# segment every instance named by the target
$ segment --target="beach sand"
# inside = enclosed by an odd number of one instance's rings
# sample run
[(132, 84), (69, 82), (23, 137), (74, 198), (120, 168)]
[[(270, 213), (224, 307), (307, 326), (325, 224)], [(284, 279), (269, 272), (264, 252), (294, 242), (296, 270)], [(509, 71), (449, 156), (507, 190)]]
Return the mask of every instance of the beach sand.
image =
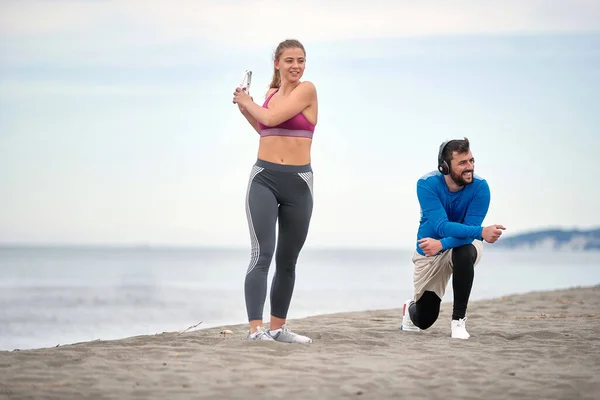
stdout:
[[(167, 333), (108, 341), (96, 341), (36, 350), (0, 352), (0, 399), (222, 399), (376, 399), (399, 398), (424, 399), (600, 399), (600, 286), (509, 296), (492, 300), (470, 302), (467, 326), (472, 338), (466, 340), (450, 339), (451, 303), (443, 303), (440, 318), (429, 330), (417, 333), (399, 331), (400, 309), (332, 314), (287, 321), (291, 329), (314, 338), (311, 345), (296, 345), (273, 342), (245, 341), (246, 325), (212, 328), (183, 333)], [(225, 328), (233, 331), (228, 335), (220, 334)]]

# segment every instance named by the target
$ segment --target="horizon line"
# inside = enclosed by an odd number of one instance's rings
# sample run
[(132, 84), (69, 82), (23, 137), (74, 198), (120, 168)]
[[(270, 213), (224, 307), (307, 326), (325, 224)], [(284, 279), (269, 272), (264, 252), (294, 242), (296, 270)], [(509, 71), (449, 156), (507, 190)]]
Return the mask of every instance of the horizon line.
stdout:
[[(219, 250), (250, 251), (250, 245), (200, 244), (152, 243), (135, 243), (131, 242), (121, 243), (111, 243), (107, 242), (97, 243), (57, 242), (0, 242), (0, 249), (19, 248), (53, 248), (57, 249), (61, 248), (116, 249), (183, 250)], [(341, 245), (312, 245), (304, 247), (303, 251), (312, 249), (319, 250), (412, 250), (406, 246), (397, 246), (385, 245), (379, 246), (375, 245), (363, 246)]]

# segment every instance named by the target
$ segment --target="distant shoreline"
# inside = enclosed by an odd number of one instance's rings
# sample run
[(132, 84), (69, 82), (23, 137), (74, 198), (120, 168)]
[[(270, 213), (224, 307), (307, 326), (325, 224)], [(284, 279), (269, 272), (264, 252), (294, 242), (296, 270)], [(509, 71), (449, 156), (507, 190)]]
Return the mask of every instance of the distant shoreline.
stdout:
[[(152, 251), (175, 252), (179, 251), (202, 252), (226, 252), (249, 253), (250, 247), (188, 246), (153, 245), (149, 246), (121, 245), (40, 245), (19, 244), (17, 245), (0, 244), (0, 251), (33, 250), (62, 251), (76, 250), (83, 251)], [(521, 251), (550, 251), (554, 252), (577, 253), (595, 252), (600, 250), (595, 248), (586, 250), (563, 248), (548, 248), (541, 246), (529, 245), (525, 244), (519, 245), (503, 245), (499, 241), (494, 244), (484, 244), (485, 251), (497, 253), (517, 253)], [(303, 254), (313, 252), (317, 253), (326, 252), (396, 252), (403, 253), (415, 251), (414, 247), (328, 247), (307, 246), (303, 251)]]
[(552, 229), (537, 230), (504, 236), (498, 241), (498, 248), (505, 249), (526, 249), (553, 251), (566, 251), (577, 252), (600, 251), (600, 228), (580, 229), (565, 229), (558, 228)]

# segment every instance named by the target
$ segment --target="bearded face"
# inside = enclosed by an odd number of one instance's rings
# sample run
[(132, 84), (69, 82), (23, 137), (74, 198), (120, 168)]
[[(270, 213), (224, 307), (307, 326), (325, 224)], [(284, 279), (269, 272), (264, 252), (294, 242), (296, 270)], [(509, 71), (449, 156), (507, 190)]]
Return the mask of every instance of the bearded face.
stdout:
[(459, 154), (457, 152), (453, 152), (453, 156), (450, 165), (450, 177), (458, 186), (462, 187), (472, 183), (474, 178), (474, 159), (470, 150), (467, 153)]

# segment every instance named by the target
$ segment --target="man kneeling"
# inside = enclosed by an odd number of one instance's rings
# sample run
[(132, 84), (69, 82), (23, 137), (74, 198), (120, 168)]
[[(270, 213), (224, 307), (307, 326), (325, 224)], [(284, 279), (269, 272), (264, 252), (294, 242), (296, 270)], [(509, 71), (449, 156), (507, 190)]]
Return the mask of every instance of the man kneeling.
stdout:
[(474, 174), (474, 161), (468, 139), (443, 142), (438, 153), (438, 170), (427, 174), (417, 181), (417, 195), (421, 210), (420, 224), (417, 234), (417, 247), (412, 259), (414, 266), (414, 297), (404, 302), (402, 323), (400, 329), (408, 331), (417, 331), (431, 327), (439, 316), (440, 305), (451, 276), (452, 280), (454, 298), (451, 325), (451, 338), (468, 339), (470, 336), (466, 329), (466, 311), (474, 277), (474, 268), (480, 261), (483, 248), (483, 240), (489, 243), (496, 242), (505, 228), (501, 225), (481, 226), (489, 208), (490, 192), (487, 181)]

